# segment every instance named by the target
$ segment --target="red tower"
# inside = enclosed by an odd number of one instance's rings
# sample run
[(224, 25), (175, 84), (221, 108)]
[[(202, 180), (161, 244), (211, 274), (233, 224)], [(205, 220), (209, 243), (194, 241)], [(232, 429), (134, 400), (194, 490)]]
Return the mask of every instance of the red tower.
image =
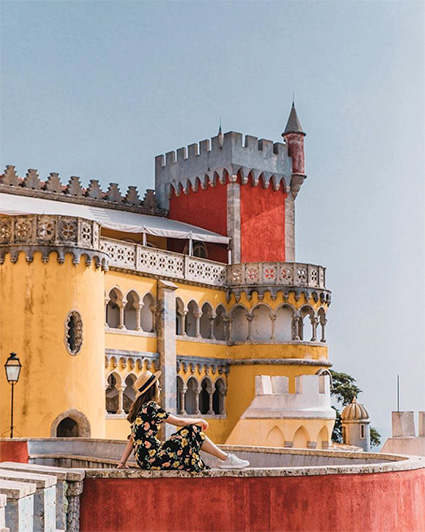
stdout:
[[(294, 201), (304, 179), (304, 134), (293, 104), (283, 136), (285, 143), (278, 143), (250, 136), (243, 138), (240, 133), (230, 132), (222, 135), (221, 129), (216, 137), (166, 154), (156, 157), (156, 194), (160, 207), (168, 209), (170, 218), (195, 225), (228, 236), (231, 240), (231, 263), (282, 261), (295, 261), (294, 217)], [(218, 246), (209, 245), (209, 258), (227, 262), (226, 252)]]

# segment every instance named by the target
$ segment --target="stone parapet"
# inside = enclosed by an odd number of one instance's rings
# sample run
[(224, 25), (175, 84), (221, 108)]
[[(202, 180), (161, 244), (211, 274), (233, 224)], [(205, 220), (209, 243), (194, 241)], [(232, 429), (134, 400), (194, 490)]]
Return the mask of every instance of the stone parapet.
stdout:
[(57, 480), (56, 489), (56, 528), (59, 530), (66, 530), (69, 532), (79, 531), (79, 497), (83, 488), (83, 481), (85, 474), (84, 470), (74, 469), (70, 469), (32, 464), (26, 464), (11, 462), (1, 462), (0, 467), (3, 470), (8, 470), (23, 473), (54, 476)]
[(307, 300), (311, 297), (325, 303), (330, 304), (331, 298), (331, 292), (325, 288), (325, 267), (303, 263), (285, 262), (269, 262), (238, 264), (228, 265), (221, 263), (164, 250), (147, 247), (140, 244), (134, 244), (108, 238), (100, 238), (100, 250), (109, 255), (109, 267), (121, 271), (130, 271), (148, 276), (160, 278), (167, 278), (177, 281), (181, 280), (190, 283), (227, 289), (228, 299), (234, 294), (238, 300), (244, 292), (250, 300), (253, 290), (262, 295), (268, 290), (274, 299), (279, 291), (284, 293), (286, 297), (291, 292), (295, 293), (296, 300), (300, 298), (303, 292)]
[(63, 264), (66, 254), (72, 254), (74, 263), (78, 264), (84, 255), (87, 266), (94, 260), (96, 266), (107, 270), (108, 256), (100, 248), (100, 227), (97, 222), (69, 216), (45, 215), (33, 215), (5, 216), (0, 216), (0, 264), (4, 263), (5, 255), (10, 254), (12, 264), (16, 262), (20, 253), (24, 251), (27, 262), (31, 262), (36, 252), (41, 252), (43, 262), (49, 262), (51, 252), (56, 252), (58, 262)]
[(145, 246), (138, 244), (133, 244), (107, 238), (100, 238), (100, 249), (109, 256), (109, 266), (118, 270), (128, 270), (150, 276), (182, 280), (193, 283), (224, 288), (226, 279), (226, 265), (221, 263), (177, 253)]
[(3, 480), (18, 482), (29, 483), (36, 486), (34, 501), (33, 528), (34, 532), (55, 532), (56, 528), (56, 486), (57, 482), (56, 477), (49, 475), (43, 475), (31, 472), (14, 471), (10, 469), (3, 469), (0, 462), (0, 482)]
[(118, 183), (110, 183), (106, 192), (101, 189), (98, 180), (90, 180), (90, 184), (85, 188), (81, 185), (79, 176), (72, 176), (67, 183), (62, 183), (58, 173), (52, 172), (46, 180), (42, 182), (36, 169), (29, 169), (24, 179), (19, 177), (15, 170), (15, 166), (7, 165), (3, 175), (0, 175), (0, 192), (53, 200), (99, 207), (116, 209), (145, 214), (165, 215), (167, 213), (157, 206), (154, 190), (148, 189), (141, 200), (135, 186), (129, 186), (126, 195), (121, 194)]
[(33, 532), (34, 518), (34, 497), (36, 490), (36, 485), (31, 483), (5, 480), (0, 478), (0, 495), (5, 495), (7, 499), (5, 510), (5, 522), (7, 529), (13, 532)]
[(254, 187), (261, 182), (263, 187), (267, 189), (271, 184), (277, 191), (282, 185), (285, 192), (291, 183), (292, 169), (291, 160), (288, 156), (287, 145), (247, 135), (244, 141), (242, 133), (231, 132), (208, 139), (168, 153), (155, 157), (155, 183), (156, 195), (160, 207), (167, 209), (172, 188), (178, 196), (182, 189), (187, 193), (190, 187), (196, 191), (199, 185), (204, 188), (209, 185), (214, 186), (218, 181), (222, 183), (235, 181), (238, 175), (242, 185), (246, 184), (250, 176)]

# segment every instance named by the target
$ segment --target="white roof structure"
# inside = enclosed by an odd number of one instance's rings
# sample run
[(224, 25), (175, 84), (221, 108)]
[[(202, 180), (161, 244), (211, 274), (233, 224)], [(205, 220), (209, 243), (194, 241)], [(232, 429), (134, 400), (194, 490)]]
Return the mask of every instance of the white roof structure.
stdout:
[(0, 193), (0, 214), (13, 215), (38, 214), (72, 216), (97, 221), (103, 228), (130, 233), (145, 233), (155, 236), (209, 242), (220, 244), (229, 244), (229, 238), (202, 228), (163, 217), (111, 209), (95, 207), (73, 203), (18, 195), (6, 193)]

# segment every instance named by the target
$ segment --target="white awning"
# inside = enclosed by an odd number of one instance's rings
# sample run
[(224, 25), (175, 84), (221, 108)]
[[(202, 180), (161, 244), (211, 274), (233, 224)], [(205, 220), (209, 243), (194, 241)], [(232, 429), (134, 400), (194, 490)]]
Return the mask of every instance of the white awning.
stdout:
[(26, 214), (38, 214), (72, 216), (97, 221), (102, 227), (113, 230), (131, 233), (145, 233), (155, 236), (179, 239), (185, 239), (222, 244), (229, 244), (229, 238), (225, 236), (185, 223), (158, 216), (141, 214), (112, 209), (94, 207), (55, 200), (36, 198), (5, 193), (0, 193), (0, 213), (9, 215)]

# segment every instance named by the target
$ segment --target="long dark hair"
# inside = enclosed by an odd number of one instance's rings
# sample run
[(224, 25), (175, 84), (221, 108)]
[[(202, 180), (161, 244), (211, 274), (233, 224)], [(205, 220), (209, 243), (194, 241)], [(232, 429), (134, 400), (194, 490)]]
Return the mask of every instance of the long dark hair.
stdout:
[(155, 381), (148, 389), (133, 402), (131, 406), (128, 414), (127, 419), (130, 423), (134, 422), (143, 404), (156, 399), (157, 393), (157, 384)]

